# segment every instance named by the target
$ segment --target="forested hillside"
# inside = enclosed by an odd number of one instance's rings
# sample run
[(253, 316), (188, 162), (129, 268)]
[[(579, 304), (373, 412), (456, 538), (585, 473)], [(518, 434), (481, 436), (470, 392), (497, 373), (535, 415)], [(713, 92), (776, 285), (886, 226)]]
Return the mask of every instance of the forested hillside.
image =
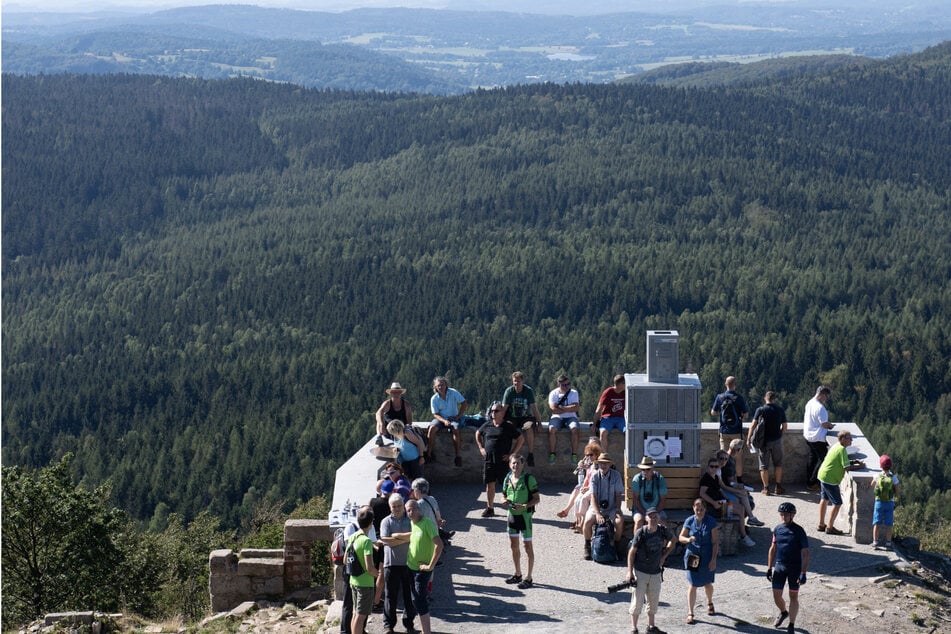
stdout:
[(3, 77), (2, 156), (3, 464), (41, 467), (73, 451), (72, 470), (89, 486), (111, 480), (115, 503), (143, 521), (173, 510), (191, 517), (205, 509), (236, 526), (259, 500), (300, 502), (331, 488), (336, 467), (371, 435), (371, 415), (393, 379), (409, 388), (409, 400), (424, 413), (432, 376), (445, 372), (476, 409), (499, 397), (516, 367), (543, 391), (565, 370), (582, 393), (582, 417), (591, 418), (598, 392), (616, 371), (644, 371), (644, 330), (678, 328), (683, 370), (699, 373), (707, 401), (731, 372), (753, 403), (773, 388), (794, 421), (819, 381), (834, 385), (833, 418), (858, 421), (879, 448), (895, 457), (908, 501), (948, 514), (951, 476), (951, 214), (951, 45), (912, 56), (748, 86), (692, 89), (653, 86), (537, 85), (442, 97), (316, 91), (250, 80), (204, 81), (137, 76)]

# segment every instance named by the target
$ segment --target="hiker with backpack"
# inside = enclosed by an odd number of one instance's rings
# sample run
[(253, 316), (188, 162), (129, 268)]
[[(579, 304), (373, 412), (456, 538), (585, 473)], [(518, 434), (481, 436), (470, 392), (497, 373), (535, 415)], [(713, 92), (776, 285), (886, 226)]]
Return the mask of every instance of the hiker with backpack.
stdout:
[(646, 601), (649, 625), (646, 631), (649, 634), (664, 634), (655, 624), (655, 618), (658, 608), (664, 567), (667, 558), (675, 546), (675, 541), (666, 526), (660, 524), (660, 516), (657, 508), (652, 506), (644, 512), (647, 517), (646, 524), (635, 532), (630, 544), (630, 548), (627, 559), (627, 582), (635, 585), (629, 612), (631, 616), (632, 634), (638, 634), (638, 619)]
[[(625, 491), (623, 477), (613, 466), (613, 461), (607, 452), (602, 452), (595, 462), (599, 470), (591, 477), (589, 497), (590, 501), (583, 525), (584, 545), (584, 559), (605, 563), (616, 561), (623, 537), (624, 521), (622, 502)], [(597, 553), (593, 552), (593, 538), (596, 530), (598, 534)]]
[[(533, 531), (532, 517), (536, 506), (540, 500), (538, 485), (534, 475), (524, 473), (525, 459), (521, 454), (513, 454), (509, 459), (510, 471), (504, 479), (502, 490), (504, 500), (503, 505), (508, 509), (507, 522), (507, 529), (515, 570), (514, 574), (504, 581), (508, 584), (516, 584), (521, 589), (531, 588), (533, 584), (532, 572), (534, 564)], [(527, 561), (527, 573), (523, 578), (521, 569), (518, 539), (521, 534)]]
[(350, 632), (357, 634), (364, 632), (366, 622), (373, 609), (376, 579), (379, 572), (374, 562), (374, 543), (368, 535), (369, 531), (373, 529), (374, 513), (369, 507), (365, 505), (357, 513), (358, 530), (347, 539), (347, 548), (344, 560), (345, 572), (349, 579), (350, 590), (353, 597), (353, 614), (350, 624)]
[[(747, 405), (745, 399), (735, 391), (737, 379), (733, 376), (728, 376), (725, 380), (724, 384), (726, 388), (724, 392), (717, 395), (710, 412), (714, 416), (719, 416), (720, 423), (719, 434), (719, 444), (721, 450), (728, 451), (730, 443), (733, 439), (743, 439), (743, 422), (748, 412)], [(738, 459), (736, 472), (737, 482), (743, 484), (743, 461)]]
[(770, 487), (769, 467), (771, 462), (774, 470), (775, 488), (775, 495), (782, 495), (786, 493), (782, 485), (783, 463), (784, 454), (783, 437), (787, 429), (787, 421), (784, 409), (776, 403), (778, 396), (774, 391), (767, 391), (764, 397), (765, 404), (755, 411), (747, 439), (747, 444), (758, 451), (757, 455), (762, 486), (761, 494), (771, 496)]
[(894, 510), (898, 492), (899, 478), (892, 472), (893, 466), (892, 459), (885, 453), (880, 458), (880, 465), (882, 472), (872, 483), (875, 495), (875, 501), (873, 515), (873, 543), (876, 550), (892, 548), (892, 539), (894, 519)]

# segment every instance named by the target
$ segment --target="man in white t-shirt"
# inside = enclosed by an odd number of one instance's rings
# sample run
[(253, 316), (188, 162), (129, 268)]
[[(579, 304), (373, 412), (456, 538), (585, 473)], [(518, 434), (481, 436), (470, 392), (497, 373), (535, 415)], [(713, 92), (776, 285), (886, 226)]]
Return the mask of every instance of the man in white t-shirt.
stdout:
[(571, 431), (571, 465), (578, 462), (577, 451), (579, 435), (579, 419), (577, 413), (580, 407), (580, 399), (577, 390), (571, 388), (570, 380), (564, 373), (558, 377), (558, 386), (549, 393), (548, 401), (552, 414), (549, 424), (549, 464), (554, 464), (556, 457), (556, 435), (557, 431), (566, 427)]
[(831, 395), (831, 388), (821, 385), (817, 389), (815, 396), (806, 404), (804, 413), (803, 436), (809, 448), (809, 457), (807, 465), (807, 485), (810, 490), (818, 491), (820, 487), (817, 475), (820, 466), (829, 450), (829, 446), (826, 440), (827, 431), (833, 428), (833, 424), (828, 422), (828, 413), (825, 405)]

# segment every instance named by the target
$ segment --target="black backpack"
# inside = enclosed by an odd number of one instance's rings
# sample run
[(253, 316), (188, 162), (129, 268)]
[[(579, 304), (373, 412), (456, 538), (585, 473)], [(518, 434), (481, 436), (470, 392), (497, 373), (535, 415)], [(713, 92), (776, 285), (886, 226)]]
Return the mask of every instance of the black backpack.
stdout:
[(725, 427), (734, 427), (738, 421), (735, 404), (736, 402), (736, 397), (724, 393), (722, 396), (720, 411), (722, 424)]
[(357, 535), (348, 542), (344, 557), (344, 573), (351, 577), (361, 576), (365, 571), (359, 557), (355, 551), (354, 544), (358, 537)]
[(759, 450), (764, 446), (765, 442), (766, 423), (764, 418), (761, 416), (755, 420), (755, 425), (750, 442), (753, 447)]

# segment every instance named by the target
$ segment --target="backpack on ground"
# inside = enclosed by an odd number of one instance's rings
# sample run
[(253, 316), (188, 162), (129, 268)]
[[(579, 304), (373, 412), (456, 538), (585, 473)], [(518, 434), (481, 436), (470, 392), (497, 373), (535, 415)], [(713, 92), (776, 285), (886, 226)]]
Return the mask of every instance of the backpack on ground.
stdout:
[(736, 397), (725, 393), (722, 396), (720, 409), (722, 426), (727, 427), (734, 427), (738, 421), (735, 404), (736, 402)]
[(751, 439), (751, 445), (758, 450), (762, 449), (765, 443), (765, 420), (762, 416), (756, 420)]
[(351, 577), (361, 576), (365, 571), (361, 561), (354, 548), (354, 544), (359, 534), (359, 533), (349, 539), (344, 558), (344, 573)]
[(330, 550), (331, 561), (333, 565), (343, 565), (346, 549), (345, 527), (340, 527), (335, 530), (333, 540), (331, 541)]
[(606, 521), (602, 524), (595, 524), (591, 545), (592, 560), (599, 563), (613, 563), (617, 561), (617, 554), (614, 542), (614, 526), (612, 521)]
[(876, 499), (883, 502), (891, 502), (894, 498), (894, 485), (891, 473), (883, 472), (877, 477), (874, 490)]

